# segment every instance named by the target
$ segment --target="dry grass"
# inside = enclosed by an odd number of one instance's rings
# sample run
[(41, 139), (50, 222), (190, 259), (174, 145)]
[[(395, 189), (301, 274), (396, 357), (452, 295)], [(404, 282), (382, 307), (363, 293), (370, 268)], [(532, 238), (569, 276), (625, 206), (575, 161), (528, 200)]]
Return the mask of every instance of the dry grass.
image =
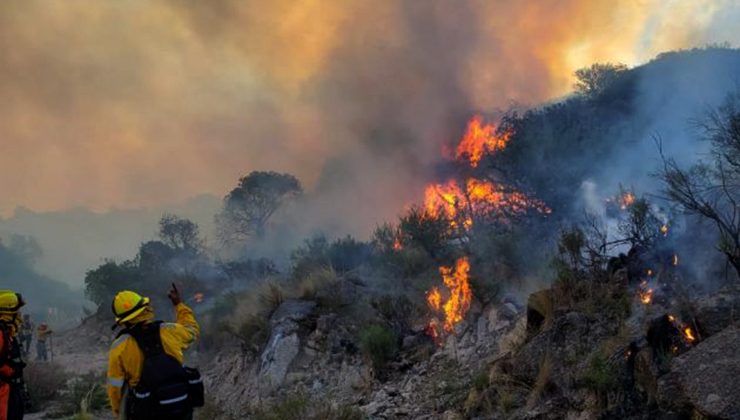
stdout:
[(513, 329), (500, 338), (499, 353), (501, 354), (514, 354), (527, 342), (527, 321), (525, 317), (520, 317), (517, 321)]
[(540, 363), (537, 377), (527, 399), (526, 408), (530, 409), (534, 407), (540, 399), (550, 381), (552, 370), (552, 364), (551, 357), (548, 352), (543, 358)]

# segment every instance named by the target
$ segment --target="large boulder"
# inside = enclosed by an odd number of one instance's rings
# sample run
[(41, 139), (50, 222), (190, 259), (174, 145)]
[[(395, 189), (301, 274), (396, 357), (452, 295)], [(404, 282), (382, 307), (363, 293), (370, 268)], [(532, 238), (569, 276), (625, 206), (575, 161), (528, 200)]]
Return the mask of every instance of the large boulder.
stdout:
[(706, 338), (721, 331), (734, 322), (740, 320), (740, 291), (737, 286), (720, 290), (719, 292), (702, 298), (696, 301), (694, 305), (695, 317), (697, 323), (701, 334)]
[(598, 318), (591, 317), (579, 312), (569, 312), (563, 316), (556, 318), (551, 327), (541, 332), (528, 341), (514, 356), (512, 362), (514, 377), (527, 383), (534, 383), (543, 364), (547, 361), (552, 371), (552, 382), (556, 384), (561, 388), (568, 388), (572, 386), (575, 379), (574, 375), (576, 365), (583, 363), (586, 355), (590, 354), (601, 340), (615, 333), (613, 326)]
[(740, 418), (740, 365), (740, 358), (737, 353), (740, 348), (740, 323), (734, 323), (729, 327), (705, 340), (689, 351), (671, 361), (671, 371), (660, 378), (658, 382), (658, 402), (662, 409), (688, 415), (697, 412), (709, 418), (724, 419), (736, 419)]
[(300, 351), (301, 343), (299, 336), (300, 324), (312, 314), (316, 305), (314, 301), (292, 300), (287, 300), (276, 309), (270, 318), (269, 324), (271, 331), (270, 337), (260, 359), (260, 375), (263, 380), (262, 385), (269, 391), (276, 389), (283, 384), (291, 364)]

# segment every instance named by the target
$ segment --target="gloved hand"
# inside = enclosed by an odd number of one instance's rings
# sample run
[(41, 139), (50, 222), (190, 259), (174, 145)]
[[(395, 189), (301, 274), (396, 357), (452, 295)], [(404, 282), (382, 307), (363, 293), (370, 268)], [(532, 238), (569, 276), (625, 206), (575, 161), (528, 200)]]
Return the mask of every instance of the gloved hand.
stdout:
[(168, 297), (171, 301), (173, 305), (173, 306), (177, 306), (178, 304), (182, 303), (182, 300), (179, 291), (174, 283), (172, 283), (171, 287), (168, 293)]

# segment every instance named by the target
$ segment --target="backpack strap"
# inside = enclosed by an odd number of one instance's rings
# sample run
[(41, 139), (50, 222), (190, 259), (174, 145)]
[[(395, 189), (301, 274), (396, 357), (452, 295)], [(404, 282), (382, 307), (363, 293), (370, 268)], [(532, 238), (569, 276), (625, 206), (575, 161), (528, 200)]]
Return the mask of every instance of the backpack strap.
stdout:
[(157, 321), (147, 324), (139, 324), (130, 329), (125, 330), (118, 334), (120, 335), (127, 333), (132, 336), (143, 353), (146, 358), (157, 356), (165, 353), (161, 339), (160, 328), (163, 321)]

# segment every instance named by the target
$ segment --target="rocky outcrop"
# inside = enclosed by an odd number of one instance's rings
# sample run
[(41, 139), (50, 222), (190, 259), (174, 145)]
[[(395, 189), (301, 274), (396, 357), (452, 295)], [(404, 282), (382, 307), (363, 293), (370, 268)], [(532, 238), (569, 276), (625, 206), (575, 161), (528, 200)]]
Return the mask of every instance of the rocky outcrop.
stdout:
[(312, 301), (289, 300), (282, 303), (272, 315), (269, 322), (271, 334), (267, 344), (260, 358), (260, 375), (264, 380), (263, 384), (269, 389), (275, 389), (283, 384), (290, 365), (298, 354), (301, 346), (300, 339), (298, 335), (299, 323), (309, 317), (317, 304)]
[(689, 351), (671, 361), (671, 371), (660, 378), (658, 382), (658, 402), (662, 408), (685, 415), (689, 415), (695, 412), (707, 417), (721, 419), (736, 419), (740, 418), (740, 369), (740, 358), (737, 353), (740, 348), (740, 323), (735, 323), (724, 330), (708, 338)]

